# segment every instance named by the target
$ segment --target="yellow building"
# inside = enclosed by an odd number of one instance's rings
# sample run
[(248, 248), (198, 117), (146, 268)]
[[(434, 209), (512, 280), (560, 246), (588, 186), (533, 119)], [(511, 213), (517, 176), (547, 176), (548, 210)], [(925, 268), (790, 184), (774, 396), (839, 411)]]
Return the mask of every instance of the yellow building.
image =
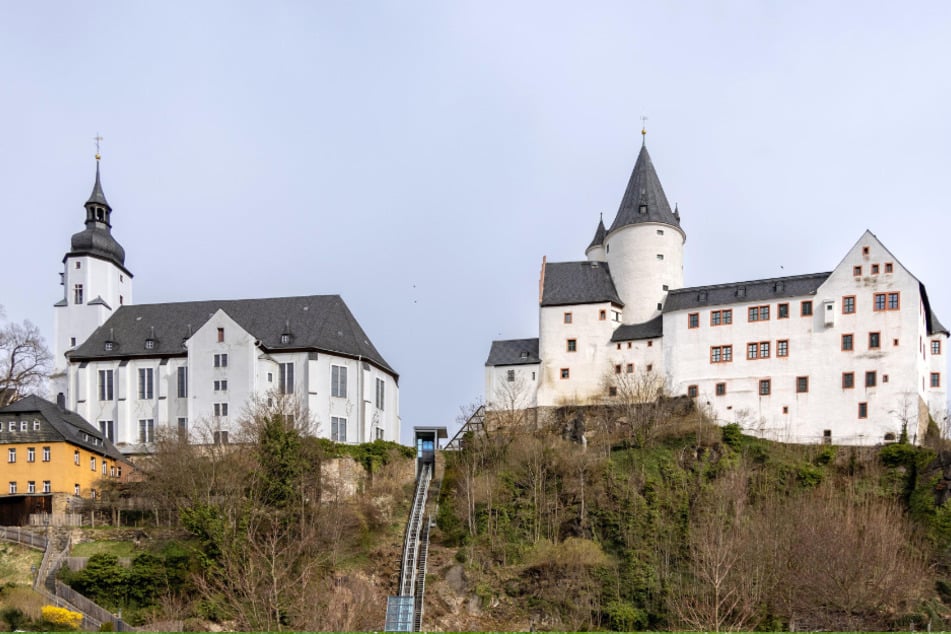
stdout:
[(126, 480), (133, 468), (101, 432), (76, 413), (36, 396), (29, 396), (0, 409), (0, 525), (18, 525), (28, 523), (30, 513), (53, 513), (55, 500), (66, 500), (59, 512), (81, 498), (95, 498), (103, 480)]

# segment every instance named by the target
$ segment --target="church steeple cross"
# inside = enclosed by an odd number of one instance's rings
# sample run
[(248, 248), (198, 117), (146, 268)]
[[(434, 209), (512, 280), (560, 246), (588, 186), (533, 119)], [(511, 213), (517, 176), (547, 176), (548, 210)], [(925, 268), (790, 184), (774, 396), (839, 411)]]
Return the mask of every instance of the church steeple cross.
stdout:
[(96, 152), (95, 157), (98, 162), (101, 158), (101, 154), (100, 152), (101, 148), (100, 145), (103, 138), (98, 132), (94, 139), (96, 146)]

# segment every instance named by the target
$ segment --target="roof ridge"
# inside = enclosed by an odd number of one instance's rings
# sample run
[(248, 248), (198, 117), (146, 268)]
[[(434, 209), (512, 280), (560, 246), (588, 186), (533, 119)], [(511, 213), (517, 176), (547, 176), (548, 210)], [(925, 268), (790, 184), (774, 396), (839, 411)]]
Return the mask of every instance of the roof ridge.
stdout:
[(832, 272), (824, 272), (769, 278), (714, 284), (680, 288), (670, 290), (668, 294), (676, 294), (701, 290), (707, 290), (732, 287), (732, 286), (756, 284), (781, 281), (785, 281), (797, 279), (802, 279), (814, 277), (830, 276)]

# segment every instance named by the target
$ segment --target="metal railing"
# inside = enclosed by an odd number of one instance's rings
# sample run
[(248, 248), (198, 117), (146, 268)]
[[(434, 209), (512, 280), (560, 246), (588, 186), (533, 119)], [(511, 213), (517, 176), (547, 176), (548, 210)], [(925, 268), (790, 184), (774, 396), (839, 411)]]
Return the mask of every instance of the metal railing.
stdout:
[(432, 476), (432, 464), (424, 464), (420, 473), (414, 498), (412, 511), (407, 525), (400, 578), (400, 596), (414, 596), (417, 567), (416, 565), (419, 549), (419, 536), (423, 525), (425, 508), (428, 495), (429, 486)]
[(47, 538), (28, 530), (24, 530), (18, 527), (0, 527), (0, 539), (17, 543), (34, 548), (42, 550), (46, 550), (48, 542)]

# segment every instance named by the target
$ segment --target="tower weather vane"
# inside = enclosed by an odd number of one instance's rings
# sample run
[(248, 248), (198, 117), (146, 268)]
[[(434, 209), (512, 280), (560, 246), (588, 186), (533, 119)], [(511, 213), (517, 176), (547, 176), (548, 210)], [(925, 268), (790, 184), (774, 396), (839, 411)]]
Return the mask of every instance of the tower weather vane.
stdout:
[(103, 138), (98, 132), (97, 135), (94, 139), (96, 146), (96, 152), (95, 157), (97, 161), (101, 159), (100, 146), (101, 142)]

